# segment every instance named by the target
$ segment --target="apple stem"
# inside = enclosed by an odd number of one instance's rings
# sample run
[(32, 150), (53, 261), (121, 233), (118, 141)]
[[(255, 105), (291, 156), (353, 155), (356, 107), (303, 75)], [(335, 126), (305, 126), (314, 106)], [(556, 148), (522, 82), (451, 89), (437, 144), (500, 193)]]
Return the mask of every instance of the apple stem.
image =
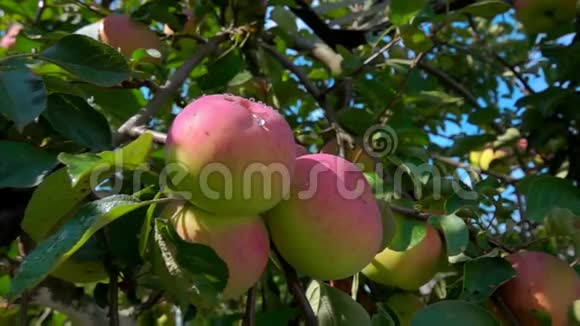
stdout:
[(255, 325), (256, 317), (256, 303), (257, 289), (257, 285), (255, 285), (248, 291), (246, 303), (246, 308), (244, 318), (242, 324), (242, 326), (253, 326)]
[(318, 321), (306, 296), (298, 277), (296, 270), (291, 266), (278, 254), (278, 258), (283, 269), (287, 282), (288, 288), (294, 297), (301, 308), (303, 312), (305, 319), (305, 326), (318, 326)]

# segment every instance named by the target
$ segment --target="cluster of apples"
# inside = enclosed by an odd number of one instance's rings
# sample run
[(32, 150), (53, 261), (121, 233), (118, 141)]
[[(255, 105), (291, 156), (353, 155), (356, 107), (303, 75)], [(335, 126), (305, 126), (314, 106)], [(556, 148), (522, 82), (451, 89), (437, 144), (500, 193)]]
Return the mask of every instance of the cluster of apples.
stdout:
[[(446, 263), (444, 246), (438, 231), (429, 225), (423, 240), (406, 251), (396, 251), (389, 248), (382, 249), (383, 237), (383, 217), (368, 183), (356, 165), (336, 155), (324, 153), (310, 154), (303, 148), (295, 144), (292, 131), (283, 117), (267, 105), (236, 96), (226, 94), (204, 96), (189, 104), (175, 119), (169, 131), (166, 147), (167, 168), (174, 173), (167, 185), (182, 198), (165, 207), (162, 215), (171, 220), (181, 238), (185, 241), (209, 245), (228, 266), (230, 276), (224, 291), (224, 298), (238, 297), (259, 280), (268, 261), (271, 240), (280, 256), (302, 274), (321, 280), (334, 280), (346, 278), (360, 271), (372, 281), (407, 291), (415, 291), (443, 269)], [(567, 321), (567, 308), (580, 294), (580, 284), (574, 270), (556, 257), (541, 252), (519, 252), (506, 257), (516, 271), (516, 277), (500, 288), (499, 293), (519, 320), (533, 322), (535, 309), (549, 313), (556, 326)], [(410, 293), (402, 296), (418, 310), (424, 305)], [(394, 215), (395, 225), (399, 226), (402, 216)]]
[(224, 94), (204, 96), (189, 104), (175, 119), (168, 133), (166, 148), (167, 169), (176, 173), (167, 186), (187, 200), (169, 205), (163, 215), (171, 218), (178, 234), (187, 241), (205, 244), (213, 248), (229, 267), (230, 277), (224, 291), (225, 298), (238, 296), (258, 281), (266, 265), (270, 252), (270, 238), (281, 257), (303, 274), (326, 280), (343, 278), (354, 274), (369, 264), (381, 246), (383, 229), (381, 214), (370, 187), (360, 170), (351, 162), (332, 154), (307, 154), (295, 144), (292, 130), (283, 117), (267, 105), (236, 96)]
[(404, 253), (381, 248), (383, 241), (383, 217), (370, 187), (363, 174), (355, 164), (336, 155), (324, 153), (310, 154), (303, 148), (295, 144), (292, 130), (283, 117), (269, 106), (237, 96), (225, 94), (204, 96), (189, 104), (175, 119), (168, 133), (166, 148), (166, 168), (171, 172), (168, 186), (183, 199), (168, 206), (162, 215), (172, 220), (178, 234), (186, 241), (205, 244), (213, 248), (229, 267), (230, 275), (224, 294), (225, 298), (239, 296), (259, 280), (269, 257), (271, 239), (281, 257), (302, 274), (321, 280), (343, 279), (361, 271), (372, 280), (405, 289), (415, 290), (432, 278), (442, 265), (442, 241), (436, 230), (429, 226), (427, 235), (421, 243)]

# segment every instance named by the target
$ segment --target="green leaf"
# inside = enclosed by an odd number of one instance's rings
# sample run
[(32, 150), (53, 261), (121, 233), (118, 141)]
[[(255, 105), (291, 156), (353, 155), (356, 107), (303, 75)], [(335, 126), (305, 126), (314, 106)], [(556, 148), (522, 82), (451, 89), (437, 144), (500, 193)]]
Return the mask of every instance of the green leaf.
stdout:
[[(421, 29), (413, 25), (405, 25), (400, 28), (401, 39), (402, 37), (405, 46), (417, 52), (424, 52), (429, 50), (433, 45), (433, 43)], [(393, 1), (396, 2), (403, 2), (401, 1)]]
[(58, 157), (59, 161), (66, 165), (73, 185), (75, 185), (80, 181), (95, 175), (111, 173), (118, 169), (136, 170), (144, 167), (146, 161), (153, 146), (153, 137), (150, 133), (145, 133), (129, 144), (122, 148), (115, 151), (107, 151), (96, 154), (75, 154), (61, 153)]
[(95, 232), (120, 217), (136, 209), (150, 204), (152, 202), (139, 202), (133, 197), (125, 195), (114, 195), (85, 205), (56, 232), (37, 245), (24, 259), (12, 281), (9, 297), (13, 298), (36, 285), (86, 243)]
[(374, 116), (365, 110), (357, 109), (347, 109), (340, 112), (338, 116), (338, 123), (342, 126), (348, 131), (360, 136), (364, 135), (367, 130), (372, 127), (375, 122)]
[(371, 321), (372, 326), (392, 326), (397, 325), (397, 323), (395, 319), (391, 314), (391, 313), (395, 314), (395, 312), (391, 311), (388, 306), (384, 303), (377, 303), (377, 313), (372, 316)]
[(22, 229), (35, 241), (42, 239), (63, 219), (69, 215), (73, 209), (79, 206), (90, 193), (92, 188), (86, 179), (72, 187), (66, 168), (62, 168), (47, 176), (41, 184), (35, 190), (26, 208), (24, 216), (21, 225)]
[(393, 24), (398, 25), (403, 25), (409, 23), (422, 8), (426, 5), (426, 1), (422, 0), (409, 0), (405, 1), (390, 1), (390, 20)]
[(91, 174), (94, 175), (97, 173), (111, 170), (111, 166), (106, 162), (97, 154), (93, 154), (89, 153), (85, 154), (74, 154), (62, 153), (57, 156), (59, 161), (67, 166), (67, 171), (73, 186), (75, 186), (82, 180), (88, 179)]
[(576, 215), (580, 215), (580, 190), (573, 185), (567, 180), (551, 176), (544, 176), (535, 179), (529, 186), (526, 194), (527, 198), (526, 202), (527, 206), (526, 211), (529, 219), (536, 222), (542, 222), (549, 212), (556, 207), (568, 209)]
[(454, 214), (430, 218), (430, 222), (440, 227), (443, 233), (446, 244), (446, 250), (449, 257), (461, 254), (467, 247), (469, 240), (469, 232), (463, 219)]
[(395, 235), (388, 247), (390, 249), (396, 251), (405, 251), (411, 249), (417, 245), (423, 240), (426, 235), (426, 224), (420, 221), (408, 218), (403, 217), (395, 213), (394, 217), (396, 225), (396, 230)]
[(479, 149), (489, 142), (495, 140), (495, 136), (488, 134), (484, 134), (482, 135), (471, 135), (456, 139), (456, 141), (451, 150), (451, 155), (456, 156), (460, 156), (465, 154), (470, 151)]
[(287, 9), (281, 6), (275, 6), (270, 15), (271, 19), (286, 33), (294, 33), (298, 31), (296, 23), (296, 16), (291, 12)]
[(289, 325), (290, 321), (300, 315), (300, 310), (296, 308), (288, 307), (281, 307), (281, 308), (264, 311), (258, 312), (256, 314), (256, 325), (259, 326), (282, 325)]
[(181, 240), (171, 226), (158, 218), (155, 222), (154, 235), (153, 268), (168, 292), (177, 298), (178, 302), (182, 305), (192, 303), (197, 306), (206, 307), (215, 305), (227, 282), (229, 275), (227, 265), (211, 248), (201, 244), (189, 243)]
[(568, 209), (556, 208), (552, 208), (547, 214), (545, 220), (546, 234), (556, 236), (580, 237), (577, 227), (575, 225), (580, 222), (580, 217), (574, 214)]
[(489, 298), (497, 288), (515, 276), (515, 271), (509, 262), (502, 258), (496, 257), (482, 257), (477, 259), (465, 262), (464, 266), (463, 281), (463, 291), (460, 297), (466, 301), (475, 302), (482, 302)]
[(0, 296), (4, 297), (8, 293), (10, 286), (11, 281), (10, 280), (10, 275), (3, 275), (1, 276), (0, 277)]
[(468, 6), (462, 9), (462, 11), (473, 15), (490, 19), (509, 10), (512, 7), (504, 1), (496, 0), (485, 0), (483, 1), (479, 1)]
[(198, 79), (198, 83), (202, 90), (208, 90), (223, 87), (239, 73), (243, 70), (243, 62), (242, 58), (238, 52), (234, 50), (223, 57), (218, 59), (208, 67), (208, 73), (202, 76)]
[(358, 326), (371, 325), (370, 317), (362, 306), (345, 293), (337, 289), (328, 286), (322, 282), (313, 280), (308, 287), (306, 291), (306, 296), (317, 318), (320, 326), (337, 326), (342, 325), (347, 326), (356, 325)]
[(72, 34), (61, 38), (57, 43), (40, 53), (40, 57), (58, 65), (72, 73), (82, 80), (92, 83), (104, 86), (112, 86), (130, 78), (130, 71), (125, 57), (111, 47), (84, 35)]
[(464, 301), (456, 300), (447, 300), (432, 304), (417, 313), (411, 322), (411, 326), (429, 326), (434, 325), (457, 326), (463, 326), (467, 325), (474, 326), (499, 326), (499, 323), (489, 312), (475, 304)]
[(39, 184), (45, 175), (51, 171), (57, 163), (55, 154), (48, 153), (29, 144), (9, 141), (0, 141), (0, 154), (2, 158), (0, 161), (0, 188), (10, 187), (17, 188), (22, 188), (33, 187)]
[(146, 101), (143, 93), (138, 89), (129, 89), (105, 88), (90, 84), (78, 85), (83, 92), (90, 95), (89, 98), (102, 114), (110, 121), (111, 125), (115, 129), (119, 127), (133, 115), (146, 105)]
[[(157, 204), (153, 204), (148, 207), (146, 214), (145, 219), (140, 232), (139, 243), (139, 252), (141, 257), (145, 257), (146, 252), (152, 228), (152, 224), (157, 206)], [(153, 199), (158, 199), (162, 196), (162, 192), (158, 192)]]
[(46, 92), (43, 80), (26, 68), (12, 70), (0, 71), (0, 113), (4, 114), (8, 119), (14, 121), (16, 128), (21, 129), (30, 123), (39, 116), (46, 107)]
[(89, 148), (92, 150), (104, 150), (112, 147), (112, 140), (111, 131), (108, 122), (100, 113), (96, 111), (83, 99), (79, 97), (62, 94), (53, 94), (48, 97), (47, 108), (43, 115), (48, 120), (55, 130), (74, 141), (78, 144)]
[(474, 212), (478, 211), (479, 207), (479, 202), (478, 198), (472, 199), (462, 195), (461, 193), (455, 193), (449, 197), (445, 202), (445, 211), (448, 213), (452, 213), (457, 211), (461, 209), (468, 209)]

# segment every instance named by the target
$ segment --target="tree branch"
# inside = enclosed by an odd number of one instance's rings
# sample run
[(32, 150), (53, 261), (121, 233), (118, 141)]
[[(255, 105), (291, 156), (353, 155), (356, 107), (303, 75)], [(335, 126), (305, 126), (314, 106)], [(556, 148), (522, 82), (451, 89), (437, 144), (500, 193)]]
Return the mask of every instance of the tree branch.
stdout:
[[(76, 324), (87, 326), (100, 326), (108, 324), (109, 320), (106, 309), (99, 307), (90, 296), (86, 295), (83, 291), (72, 284), (49, 276), (30, 296), (30, 302), (36, 304), (51, 308), (65, 314)], [(131, 326), (136, 325), (136, 321), (128, 316), (120, 315), (119, 325), (124, 326)]]
[(423, 70), (429, 74), (434, 76), (438, 78), (443, 84), (454, 90), (467, 100), (471, 105), (478, 109), (482, 109), (483, 108), (480, 104), (475, 96), (462, 85), (456, 81), (443, 71), (433, 66), (428, 63), (422, 61), (417, 64), (417, 67)]
[[(438, 78), (443, 84), (459, 93), (463, 97), (474, 107), (479, 110), (484, 109), (479, 103), (476, 97), (468, 90), (448, 75), (443, 71), (423, 61), (417, 62), (417, 66), (426, 72)], [(505, 131), (503, 127), (500, 124), (493, 122), (490, 126), (499, 134), (503, 134)]]
[(28, 292), (26, 292), (21, 296), (20, 301), (20, 325), (23, 326), (28, 326), (28, 312), (29, 300), (29, 296)]
[(114, 266), (109, 266), (108, 275), (109, 273), (109, 286), (108, 291), (109, 289), (109, 326), (119, 326), (119, 311), (118, 294), (119, 290), (118, 281), (118, 272)]
[(274, 47), (263, 42), (260, 42), (261, 46), (280, 63), (281, 66), (288, 70), (292, 73), (298, 78), (300, 82), (313, 97), (318, 101), (321, 99), (321, 93), (319, 89), (306, 75), (303, 71), (275, 48)]
[(142, 126), (136, 126), (126, 131), (126, 135), (134, 138), (138, 137), (142, 134), (146, 133), (150, 133), (153, 137), (153, 141), (159, 144), (165, 144), (167, 139), (167, 134), (160, 132), (148, 129), (146, 127)]
[(127, 120), (117, 131), (118, 135), (117, 143), (121, 143), (126, 136), (130, 135), (133, 128), (146, 125), (154, 116), (161, 107), (176, 94), (196, 65), (200, 63), (204, 58), (214, 53), (218, 48), (221, 43), (227, 39), (227, 34), (221, 34), (211, 39), (205, 44), (198, 49), (194, 55), (184, 62), (182, 66), (177, 69), (165, 85), (161, 86), (148, 103), (142, 110)]
[(340, 75), (342, 71), (342, 65), (343, 57), (322, 41), (318, 40), (313, 40), (297, 35), (292, 34), (290, 37), (293, 42), (292, 47), (299, 51), (306, 51), (310, 53), (312, 57), (316, 59), (329, 68), (334, 75)]

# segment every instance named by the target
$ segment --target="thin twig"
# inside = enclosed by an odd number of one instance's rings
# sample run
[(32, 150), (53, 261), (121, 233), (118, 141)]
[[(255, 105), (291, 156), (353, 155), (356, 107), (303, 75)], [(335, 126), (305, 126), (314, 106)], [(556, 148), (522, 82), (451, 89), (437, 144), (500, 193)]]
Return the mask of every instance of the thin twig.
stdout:
[(257, 290), (257, 286), (253, 286), (248, 292), (247, 297), (245, 314), (242, 322), (242, 326), (254, 326), (256, 322), (256, 302)]
[(473, 106), (478, 109), (482, 109), (482, 107), (475, 96), (462, 85), (441, 70), (427, 63), (422, 61), (417, 64), (417, 66), (426, 72), (436, 77), (446, 85), (459, 93), (463, 97)]
[(37, 5), (37, 9), (35, 14), (34, 23), (37, 24), (40, 22), (41, 18), (43, 13), (46, 8), (46, 1), (44, 0), (39, 0)]
[(425, 221), (429, 219), (431, 215), (431, 214), (421, 212), (415, 209), (394, 205), (389, 204), (389, 206), (393, 212), (409, 217), (420, 220)]
[[(530, 86), (528, 82), (523, 77), (515, 68), (515, 67), (502, 57), (495, 51), (489, 47), (489, 52), (491, 52), (492, 56), (513, 74), (520, 82), (524, 88), (524, 94), (526, 95), (536, 93)], [(470, 26), (477, 41), (484, 46), (484, 49), (486, 49), (487, 45), (484, 39), (482, 38), (476, 25), (472, 15), (467, 14), (468, 22)]]
[(497, 173), (487, 170), (483, 170), (476, 168), (469, 164), (457, 161), (451, 158), (445, 157), (438, 154), (433, 154), (430, 156), (434, 159), (447, 164), (453, 166), (457, 168), (461, 168), (475, 171), (479, 173), (487, 175), (492, 176), (505, 182), (510, 184), (514, 184), (518, 181), (510, 176)]
[(297, 273), (293, 267), (288, 264), (277, 251), (275, 247), (273, 250), (277, 255), (276, 255), (280, 263), (284, 273), (289, 291), (290, 291), (300, 307), (304, 315), (305, 319), (305, 326), (317, 326), (318, 322), (317, 318), (306, 296), (299, 279)]
[(145, 133), (150, 133), (153, 137), (153, 141), (159, 144), (165, 144), (167, 139), (167, 134), (160, 132), (148, 129), (143, 126), (136, 126), (138, 127), (134, 127), (126, 132), (125, 134), (131, 137), (137, 137)]
[(285, 68), (294, 74), (298, 78), (300, 82), (306, 89), (316, 100), (320, 100), (321, 93), (319, 89), (307, 76), (303, 71), (275, 48), (274, 47), (263, 42), (261, 42), (261, 46), (281, 64)]
[(109, 326), (119, 326), (119, 314), (118, 293), (119, 289), (118, 284), (118, 273), (116, 269), (111, 267), (108, 272), (109, 274)]
[(147, 310), (151, 308), (159, 302), (159, 301), (163, 296), (163, 291), (158, 291), (148, 296), (146, 301), (142, 303), (138, 306), (136, 315), (138, 315)]
[(166, 102), (172, 98), (188, 77), (191, 72), (202, 60), (216, 51), (221, 43), (227, 39), (227, 34), (221, 34), (209, 40), (198, 49), (194, 55), (184, 62), (182, 66), (178, 68), (166, 83), (166, 84), (160, 87), (153, 97), (142, 110), (127, 120), (118, 130), (118, 143), (122, 142), (123, 138), (127, 136), (133, 128), (145, 125), (153, 118), (156, 113)]
[[(400, 41), (400, 36), (397, 35), (389, 42), (376, 52), (371, 55), (366, 59), (350, 73), (347, 77), (352, 77), (361, 72), (366, 66), (372, 62), (379, 56), (383, 54), (387, 51), (393, 46)], [(344, 83), (346, 79), (344, 77), (338, 81), (331, 87), (327, 88), (324, 92), (324, 94), (328, 94)]]
[(30, 293), (26, 292), (21, 296), (20, 303), (20, 325), (23, 326), (28, 326), (28, 314), (29, 298), (29, 294)]
[(338, 153), (341, 157), (345, 157), (345, 150), (343, 140), (351, 141), (351, 140), (347, 133), (340, 127), (336, 113), (328, 104), (326, 100), (326, 92), (322, 93), (318, 87), (313, 83), (301, 69), (285, 56), (272, 46), (267, 44), (264, 42), (260, 42), (261, 46), (280, 63), (280, 65), (294, 74), (298, 79), (301, 84), (305, 87), (308, 93), (313, 96), (324, 112), (327, 119), (331, 127), (335, 131), (338, 149)]

